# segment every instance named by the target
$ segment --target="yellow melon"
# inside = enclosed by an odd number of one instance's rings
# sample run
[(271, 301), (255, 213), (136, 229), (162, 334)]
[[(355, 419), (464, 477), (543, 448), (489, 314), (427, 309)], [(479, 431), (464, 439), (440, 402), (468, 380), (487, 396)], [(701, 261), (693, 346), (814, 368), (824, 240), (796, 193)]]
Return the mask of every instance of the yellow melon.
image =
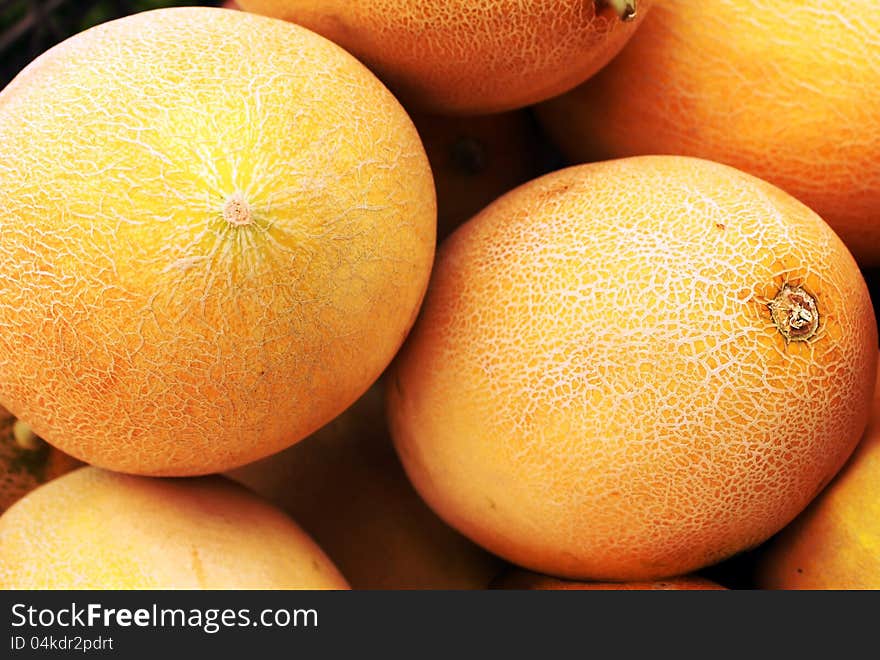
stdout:
[(114, 473), (87, 466), (52, 481), (25, 496), (0, 517), (0, 589), (348, 589), (346, 581), (320, 547), (285, 514), (241, 486), (219, 476), (184, 479), (155, 479)]
[(192, 7), (143, 12), (81, 32), (36, 59), (0, 95), (0, 324), (0, 402), (51, 444), (87, 462), (118, 471), (152, 475), (192, 475), (220, 471), (264, 457), (303, 438), (344, 410), (375, 381), (399, 348), (416, 315), (431, 269), (436, 229), (436, 202), (430, 166), (415, 127), (396, 99), (363, 65), (333, 43), (292, 23), (218, 8)]

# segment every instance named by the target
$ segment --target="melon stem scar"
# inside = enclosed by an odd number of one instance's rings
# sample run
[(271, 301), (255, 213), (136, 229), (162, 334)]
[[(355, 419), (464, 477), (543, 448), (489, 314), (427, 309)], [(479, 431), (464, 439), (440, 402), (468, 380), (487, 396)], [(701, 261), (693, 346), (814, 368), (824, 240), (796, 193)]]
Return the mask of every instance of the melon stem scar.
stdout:
[(253, 223), (253, 218), (250, 206), (245, 199), (242, 193), (237, 191), (228, 198), (223, 208), (223, 216), (226, 221), (235, 226), (245, 226)]
[(818, 329), (819, 317), (816, 299), (801, 287), (795, 287), (785, 284), (770, 303), (769, 307), (774, 324), (787, 341), (805, 341), (811, 339)]

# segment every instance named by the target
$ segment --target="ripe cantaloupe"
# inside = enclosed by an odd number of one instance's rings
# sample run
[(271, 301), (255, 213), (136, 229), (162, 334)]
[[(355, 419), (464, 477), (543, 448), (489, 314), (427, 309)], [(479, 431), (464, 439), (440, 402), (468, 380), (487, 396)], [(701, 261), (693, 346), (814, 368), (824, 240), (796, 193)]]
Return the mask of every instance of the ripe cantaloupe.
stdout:
[(288, 516), (233, 481), (216, 476), (187, 479), (155, 479), (114, 473), (86, 466), (45, 484), (21, 499), (0, 518), (0, 589), (348, 589), (348, 584), (324, 551)]
[(793, 519), (830, 480), (853, 450), (866, 425), (877, 366), (877, 325), (865, 282), (849, 251), (821, 217), (780, 189), (728, 166), (690, 157), (647, 156), (578, 166), (551, 173), (509, 192), (451, 235), (441, 247), (421, 316), (389, 374), (388, 403), (392, 433), (403, 464), (418, 491), (442, 518), (487, 549), (521, 567), (554, 576), (585, 580), (641, 581), (691, 573), (761, 543)]
[(655, 0), (553, 0), (526, 3), (521, 0), (373, 0), (365, 3), (348, 0), (237, 0), (242, 9), (292, 21), (309, 28), (342, 45), (376, 72), (410, 109), (447, 114), (485, 114), (523, 107), (565, 92), (595, 73), (623, 48), (649, 10)]
[(363, 65), (330, 41), (289, 22), (216, 8), (194, 7), (149, 11), (106, 23), (74, 36), (33, 61), (0, 95), (0, 327), (0, 402), (56, 447), (94, 465), (129, 473), (182, 476), (224, 471), (276, 452), (308, 435), (344, 410), (376, 380), (400, 346), (417, 313), (431, 270), (436, 228), (436, 202), (430, 166), (415, 127), (396, 99)]

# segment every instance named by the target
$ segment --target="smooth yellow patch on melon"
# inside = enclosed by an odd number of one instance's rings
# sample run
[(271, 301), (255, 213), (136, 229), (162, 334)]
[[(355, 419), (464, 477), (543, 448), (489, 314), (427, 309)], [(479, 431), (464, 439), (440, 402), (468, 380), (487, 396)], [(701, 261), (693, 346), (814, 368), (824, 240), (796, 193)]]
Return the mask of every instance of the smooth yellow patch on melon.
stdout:
[(400, 346), (420, 304), (432, 264), (436, 227), (436, 204), (431, 170), (416, 130), (397, 100), (366, 68), (339, 47), (297, 25), (242, 12), (200, 7), (144, 12), (79, 33), (38, 58), (0, 94), (0, 401), (51, 443), (88, 462), (119, 471), (155, 475), (192, 475), (224, 470), (266, 456), (301, 439), (340, 413), (374, 382)]
[(215, 476), (190, 479), (156, 479), (118, 474), (87, 466), (54, 480), (29, 494), (0, 517), (0, 589), (348, 589), (348, 584), (321, 549), (288, 516), (244, 488), (227, 479)]

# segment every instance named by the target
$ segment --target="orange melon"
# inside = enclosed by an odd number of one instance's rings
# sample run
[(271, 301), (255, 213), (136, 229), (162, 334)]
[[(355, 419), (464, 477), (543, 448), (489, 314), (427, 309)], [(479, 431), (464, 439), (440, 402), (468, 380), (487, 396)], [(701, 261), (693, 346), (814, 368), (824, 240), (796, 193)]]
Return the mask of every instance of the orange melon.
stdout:
[(426, 505), (411, 486), (399, 462), (388, 434), (384, 413), (382, 388), (377, 383), (348, 410), (309, 438), (278, 454), (229, 472), (228, 476), (270, 500), (291, 515), (333, 559), (354, 589), (485, 589), (491, 579), (501, 568), (501, 562), (443, 523)]
[(395, 91), (408, 107), (445, 114), (477, 114), (497, 112), (523, 107), (567, 91), (592, 75), (622, 49), (655, 0), (552, 0), (544, 2), (522, 2), (518, 0), (385, 0), (366, 2), (343, 0), (237, 0), (242, 9), (292, 21), (323, 34), (361, 59)]
[(418, 491), (442, 518), (491, 552), (532, 571), (579, 580), (643, 581), (691, 573), (761, 543), (793, 519), (835, 474), (855, 446), (866, 425), (877, 366), (877, 325), (865, 282), (849, 251), (821, 217), (780, 189), (728, 166), (688, 157), (648, 156), (571, 167), (547, 175), (509, 192), (455, 232), (441, 247), (421, 316), (388, 377), (388, 407), (393, 437), (405, 468)]
[(110, 472), (87, 466), (52, 481), (26, 495), (0, 517), (0, 589), (348, 589), (348, 585), (333, 563), (305, 532), (286, 515), (237, 483), (217, 476), (188, 479), (153, 479)]
[(785, 528), (761, 551), (756, 566), (757, 584), (764, 589), (817, 589), (880, 590), (880, 477), (880, 379), (878, 379), (869, 427), (853, 455), (835, 479), (794, 522)]
[(564, 580), (519, 569), (511, 569), (494, 580), (491, 585), (492, 589), (519, 590), (677, 590), (727, 590), (722, 585), (699, 576), (679, 576), (648, 582), (583, 582)]
[(835, 0), (780, 0), (769, 6), (757, 0), (722, 0), (711, 2), (668, 0), (658, 3), (622, 54), (588, 83), (538, 109), (549, 132), (574, 162), (657, 153), (698, 156), (726, 163), (776, 184), (818, 212), (844, 240), (861, 265), (880, 265), (880, 29), (880, 17), (874, 0), (855, 0), (844, 5)]
[(0, 94), (0, 389), (0, 402), (54, 446), (93, 465), (129, 473), (184, 476), (222, 471), (267, 456), (301, 439), (342, 412), (376, 380), (399, 348), (417, 313), (432, 266), (436, 227), (436, 202), (430, 167), (416, 129), (396, 99), (363, 65), (333, 43), (292, 23), (217, 8), (193, 7), (143, 12), (81, 32), (39, 57)]

